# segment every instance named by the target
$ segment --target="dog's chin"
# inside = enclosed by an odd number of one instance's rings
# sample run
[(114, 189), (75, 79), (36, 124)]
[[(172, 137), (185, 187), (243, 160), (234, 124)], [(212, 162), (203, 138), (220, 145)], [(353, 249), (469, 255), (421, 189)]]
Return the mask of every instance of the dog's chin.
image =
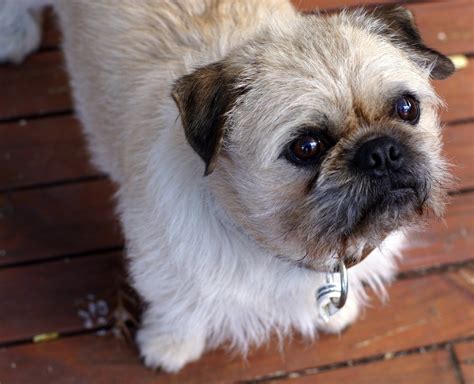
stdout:
[(415, 224), (421, 221), (425, 211), (426, 196), (414, 187), (396, 187), (371, 199), (367, 205), (359, 207), (358, 220), (353, 223), (351, 227), (341, 234), (338, 243), (333, 245), (324, 256), (317, 252), (308, 249), (305, 257), (295, 263), (300, 267), (322, 272), (330, 272), (336, 269), (341, 258), (348, 267), (355, 265), (362, 261), (376, 248), (381, 244), (390, 233)]
[(420, 198), (420, 194), (415, 188), (409, 187), (401, 187), (399, 188), (394, 188), (390, 190), (373, 197), (366, 206), (360, 208), (359, 219), (353, 226), (350, 232), (358, 232), (368, 226), (373, 226), (375, 223), (384, 227), (391, 227), (396, 230), (399, 225), (400, 220), (412, 220), (423, 213), (424, 198)]

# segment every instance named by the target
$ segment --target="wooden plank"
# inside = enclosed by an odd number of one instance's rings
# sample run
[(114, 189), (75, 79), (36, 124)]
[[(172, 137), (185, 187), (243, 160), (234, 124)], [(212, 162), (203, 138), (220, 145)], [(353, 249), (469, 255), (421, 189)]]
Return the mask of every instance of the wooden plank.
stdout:
[[(0, 154), (3, 154), (4, 166), (0, 168), (0, 190), (4, 189), (58, 181), (66, 179), (77, 179), (100, 175), (89, 163), (83, 136), (79, 124), (76, 119), (71, 116), (63, 116), (34, 120), (24, 120), (20, 122), (0, 125)], [(474, 151), (474, 123), (465, 123), (446, 127), (444, 131), (444, 139), (447, 157), (454, 166), (453, 171), (458, 181), (450, 190), (474, 187), (474, 163), (471, 158)]]
[[(138, 363), (136, 353), (132, 347), (110, 336), (99, 337), (87, 335), (58, 341), (48, 345), (31, 345), (0, 351), (0, 381), (6, 383), (13, 382), (26, 383), (34, 377), (37, 384), (46, 383), (62, 383), (67, 378), (75, 383), (96, 383), (125, 382), (134, 378), (133, 383), (138, 376), (142, 384), (158, 382), (165, 383), (174, 381), (171, 377), (146, 369)], [(413, 355), (383, 362), (376, 362), (358, 367), (333, 370), (314, 374), (300, 379), (291, 378), (291, 383), (299, 384), (306, 383), (336, 383), (350, 380), (351, 384), (383, 383), (390, 384), (399, 384), (401, 379), (408, 383), (426, 384), (439, 383), (448, 384), (457, 383), (448, 354), (444, 350), (420, 355)], [(278, 382), (285, 383), (289, 381), (283, 380)]]
[(445, 156), (452, 165), (452, 172), (456, 179), (455, 184), (450, 190), (474, 188), (474, 161), (473, 157), (474, 151), (474, 123), (467, 123), (465, 124), (459, 124), (446, 127), (443, 133), (443, 139), (445, 146)]
[(464, 380), (464, 383), (468, 384), (469, 383), (474, 383), (474, 341), (465, 342), (461, 343), (455, 345), (454, 349), (459, 362)]
[(458, 120), (472, 119), (474, 115), (474, 58), (470, 58), (468, 64), (467, 68), (459, 70), (448, 79), (439, 81), (434, 81), (434, 85), (436, 90), (440, 96), (447, 104), (447, 109), (441, 111), (441, 119), (446, 122), (450, 122)]
[[(89, 163), (83, 136), (78, 121), (71, 116), (62, 116), (35, 120), (25, 120), (14, 123), (0, 125), (0, 154), (3, 154), (4, 166), (0, 168), (0, 190), (4, 189), (58, 181), (66, 179), (77, 179), (100, 175)], [(458, 180), (451, 190), (474, 187), (474, 163), (471, 158), (474, 151), (474, 123), (468, 123), (449, 126), (444, 130), (444, 139), (447, 157), (454, 166), (453, 171)]]
[(82, 330), (103, 326), (111, 322), (112, 311), (116, 305), (116, 298), (114, 286), (117, 282), (118, 269), (122, 254), (116, 253), (111, 254), (97, 255), (66, 261), (60, 261), (16, 268), (0, 270), (0, 300), (2, 307), (0, 314), (0, 343), (14, 340), (31, 339), (34, 335), (53, 332), (66, 332)]
[(474, 275), (474, 269), (465, 269), (458, 272), (397, 282), (390, 290), (390, 300), (386, 306), (375, 303), (373, 307), (368, 309), (359, 321), (343, 333), (341, 337), (324, 335), (312, 345), (295, 340), (290, 344), (285, 345), (283, 354), (279, 354), (277, 342), (266, 348), (261, 348), (249, 355), (248, 362), (233, 360), (226, 363), (221, 352), (211, 352), (199, 361), (186, 367), (180, 375), (172, 378), (176, 382), (184, 382), (188, 380), (195, 383), (225, 380), (242, 380), (274, 373), (278, 371), (290, 371), (375, 355), (412, 348), (455, 338), (474, 334), (474, 305), (474, 286), (472, 282)]
[[(123, 241), (114, 213), (113, 188), (107, 180), (89, 182), (42, 189), (0, 194), (0, 266), (18, 262), (40, 259), (121, 245)], [(424, 267), (465, 260), (472, 260), (474, 256), (474, 222), (472, 218), (474, 214), (474, 194), (462, 194), (453, 197), (443, 222), (436, 219), (431, 219), (423, 232), (413, 232), (409, 247), (404, 253), (405, 257), (402, 266), (402, 270)]]
[(37, 53), (27, 58), (25, 62), (19, 66), (9, 65), (0, 66), (0, 101), (0, 119), (14, 118), (33, 114), (38, 115), (70, 109), (72, 105), (69, 90), (67, 76), (65, 71), (61, 52), (57, 51), (47, 51)]
[(450, 0), (448, 1), (422, 2), (414, 4), (407, 4), (406, 7), (412, 11), (415, 17), (415, 20), (420, 29), (422, 37), (425, 42), (428, 46), (436, 49), (446, 54), (474, 53), (474, 30), (472, 21), (474, 16), (474, 2), (471, 0)]
[(107, 384), (111, 383), (130, 384), (164, 383), (161, 374), (144, 368), (138, 360), (137, 352), (129, 345), (109, 335), (100, 337), (101, 336), (87, 336), (68, 338), (49, 343), (22, 346), (0, 350), (0, 382), (5, 384), (14, 383), (28, 384), (33, 382), (37, 384), (61, 384), (65, 383), (84, 384)]
[(60, 44), (61, 39), (61, 35), (54, 11), (49, 7), (44, 10), (43, 16), (42, 35), (42, 41), (40, 49), (52, 49), (57, 48)]
[[(474, 287), (472, 283), (474, 269), (466, 269), (455, 272), (396, 282), (390, 290), (390, 301), (385, 306), (375, 301), (358, 322), (340, 336), (324, 335), (313, 344), (300, 341), (298, 337), (286, 343), (282, 354), (276, 341), (251, 353), (245, 361), (222, 350), (210, 352), (198, 361), (189, 365), (178, 375), (160, 375), (160, 383), (197, 383), (232, 382), (251, 379), (280, 372), (288, 372), (366, 357), (384, 355), (388, 352), (405, 350), (474, 334), (472, 326), (474, 319)], [(78, 383), (89, 382), (93, 376), (95, 382), (134, 382), (137, 376), (145, 383), (156, 378), (155, 374), (140, 366), (133, 349), (113, 339), (96, 336), (86, 336), (65, 339), (49, 343), (8, 348), (0, 352), (0, 381), (5, 382), (15, 382), (35, 377), (40, 383), (51, 377), (52, 382), (60, 382), (66, 377)], [(444, 371), (443, 358), (436, 358), (427, 364), (440, 363), (439, 370)], [(51, 276), (50, 284), (55, 287), (59, 272)], [(10, 296), (16, 291), (10, 291), (8, 300), (15, 300)], [(16, 368), (9, 368), (13, 362)], [(79, 275), (84, 275), (78, 270)]]
[(2, 167), (0, 167), (0, 190), (11, 188), (28, 186), (41, 183), (48, 183), (68, 179), (74, 179), (100, 175), (101, 174), (90, 165), (85, 147), (85, 140), (78, 122), (73, 116), (64, 116), (33, 120), (24, 120), (14, 123), (0, 125), (0, 151), (3, 161)]
[(446, 263), (453, 263), (468, 260), (474, 260), (474, 193), (464, 194), (453, 197), (451, 203), (443, 220), (439, 220), (434, 218), (428, 221), (425, 229), (416, 230), (414, 228), (409, 235), (409, 245), (407, 249), (402, 252), (404, 256), (401, 266), (402, 271), (429, 267)]
[(436, 351), (429, 353), (411, 355), (385, 361), (372, 363), (354, 367), (332, 370), (325, 372), (317, 373), (299, 378), (292, 378), (288, 380), (284, 380), (283, 383), (302, 384), (314, 384), (315, 382), (326, 383), (338, 383), (365, 384), (372, 383), (395, 384), (405, 383), (428, 384), (438, 383), (449, 384), (457, 384), (458, 382), (453, 364), (447, 351)]
[(394, 0), (290, 0), (296, 8), (304, 12), (308, 12), (320, 9), (335, 9), (347, 7), (362, 6), (369, 6), (387, 4), (393, 4), (400, 3), (400, 1)]
[(114, 213), (113, 193), (114, 189), (108, 181), (102, 180), (35, 190), (20, 191), (10, 194), (0, 194), (0, 265), (76, 253), (121, 245), (123, 241), (120, 232)]
[[(58, 51), (44, 52), (36, 54), (27, 59), (25, 63), (20, 66), (0, 66), (0, 86), (3, 91), (0, 95), (0, 118), (11, 118), (34, 114), (39, 114), (72, 108), (65, 74), (63, 69), (62, 56)], [(445, 122), (474, 117), (474, 87), (466, 86), (466, 84), (474, 84), (474, 59), (471, 58), (469, 68), (460, 71), (450, 79), (437, 84), (438, 89), (449, 105), (449, 111), (442, 115)], [(453, 6), (439, 11), (439, 18), (443, 21), (443, 25), (436, 24), (436, 28), (440, 28), (444, 31), (448, 31), (447, 26), (453, 25), (452, 20), (458, 20), (458, 16), (449, 14), (451, 9), (457, 9), (457, 1)], [(461, 12), (460, 12), (470, 19), (472, 15), (471, 11)], [(417, 12), (422, 13), (421, 3)], [(429, 32), (435, 34), (440, 32)]]

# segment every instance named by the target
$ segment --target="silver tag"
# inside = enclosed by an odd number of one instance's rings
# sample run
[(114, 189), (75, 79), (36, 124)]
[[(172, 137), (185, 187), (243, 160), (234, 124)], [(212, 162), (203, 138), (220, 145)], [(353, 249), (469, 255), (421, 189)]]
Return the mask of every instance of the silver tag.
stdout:
[(347, 299), (348, 287), (347, 270), (342, 260), (339, 264), (339, 270), (336, 272), (326, 274), (326, 283), (319, 287), (316, 293), (316, 300), (318, 308), (318, 312), (323, 321), (327, 323), (333, 315), (339, 311), (344, 305)]

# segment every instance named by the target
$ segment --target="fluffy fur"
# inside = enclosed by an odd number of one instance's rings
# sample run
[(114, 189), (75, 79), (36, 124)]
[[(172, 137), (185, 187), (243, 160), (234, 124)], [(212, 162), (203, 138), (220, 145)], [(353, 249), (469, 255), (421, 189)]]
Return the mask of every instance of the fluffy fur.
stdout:
[[(365, 298), (365, 283), (380, 293), (395, 274), (395, 259), (403, 246), (401, 231), (424, 217), (428, 210), (441, 215), (445, 199), (446, 170), (440, 154), (439, 124), (436, 111), (439, 102), (429, 83), (429, 76), (443, 78), (453, 71), (444, 57), (422, 45), (408, 13), (400, 9), (346, 12), (329, 17), (300, 15), (284, 0), (131, 1), (104, 0), (92, 2), (66, 0), (56, 3), (64, 35), (64, 47), (78, 114), (87, 134), (94, 163), (118, 184), (118, 211), (124, 229), (131, 280), (147, 306), (137, 341), (146, 365), (175, 372), (207, 350), (225, 342), (245, 353), (251, 344), (262, 344), (274, 333), (281, 338), (294, 331), (313, 339), (318, 331), (339, 332), (356, 318)], [(380, 208), (367, 215), (375, 188), (349, 167), (356, 147), (370, 138), (389, 134), (404, 143), (413, 158), (406, 176), (423, 182), (418, 190), (423, 196), (409, 205), (396, 207), (381, 199)], [(314, 296), (327, 270), (333, 269), (340, 257), (360, 259), (364, 248), (378, 247), (365, 260), (349, 270), (350, 291), (347, 305), (326, 324), (319, 319)], [(337, 141), (315, 171), (297, 168), (280, 154), (302, 127), (324, 127)], [(396, 120), (386, 105), (403, 90), (416, 94), (421, 104), (421, 120), (415, 127)]]

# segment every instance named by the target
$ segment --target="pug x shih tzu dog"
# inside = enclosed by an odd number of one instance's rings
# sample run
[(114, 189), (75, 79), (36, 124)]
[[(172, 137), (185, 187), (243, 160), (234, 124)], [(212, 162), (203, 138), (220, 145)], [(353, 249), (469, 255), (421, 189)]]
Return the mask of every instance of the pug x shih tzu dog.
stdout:
[[(224, 343), (245, 352), (249, 346), (265, 342), (272, 333), (283, 337), (293, 330), (311, 339), (319, 331), (338, 332), (355, 320), (365, 297), (365, 284), (380, 292), (394, 276), (396, 259), (403, 242), (400, 232), (431, 214), (441, 215), (445, 204), (448, 175), (441, 153), (440, 125), (436, 110), (440, 102), (430, 84), (430, 79), (444, 79), (455, 70), (448, 58), (424, 45), (410, 13), (401, 7), (348, 10), (332, 15), (300, 15), (287, 0), (169, 0), (143, 1), (127, 0), (73, 1), (65, 0), (55, 3), (64, 37), (64, 48), (78, 115), (88, 137), (94, 163), (118, 184), (118, 211), (124, 230), (131, 282), (147, 305), (136, 341), (147, 366), (176, 372), (205, 351)], [(324, 321), (314, 295), (341, 262), (348, 267), (349, 290), (346, 305)], [(26, 35), (16, 36), (20, 53), (26, 44)]]

